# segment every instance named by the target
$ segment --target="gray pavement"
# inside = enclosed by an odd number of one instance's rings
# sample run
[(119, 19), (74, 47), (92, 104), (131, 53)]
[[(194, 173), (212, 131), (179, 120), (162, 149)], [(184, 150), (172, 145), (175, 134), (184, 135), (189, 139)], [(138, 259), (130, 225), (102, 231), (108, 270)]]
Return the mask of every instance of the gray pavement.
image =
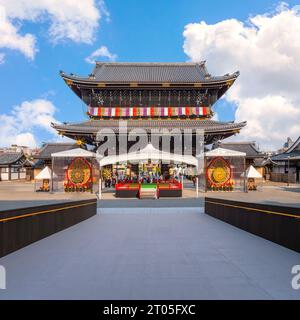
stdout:
[(300, 264), (300, 255), (297, 253), (231, 226), (204, 214), (202, 208), (102, 208), (96, 216), (66, 230), (60, 232), (0, 259), (0, 263), (7, 268), (7, 290), (0, 290), (0, 299), (127, 299), (300, 299), (300, 292), (291, 288), (291, 269), (293, 265)]
[(198, 198), (171, 198), (149, 199), (141, 199), (143, 200), (133, 198), (127, 199), (101, 199), (98, 203), (98, 208), (179, 208), (181, 207), (186, 208), (204, 207), (204, 197), (200, 197)]

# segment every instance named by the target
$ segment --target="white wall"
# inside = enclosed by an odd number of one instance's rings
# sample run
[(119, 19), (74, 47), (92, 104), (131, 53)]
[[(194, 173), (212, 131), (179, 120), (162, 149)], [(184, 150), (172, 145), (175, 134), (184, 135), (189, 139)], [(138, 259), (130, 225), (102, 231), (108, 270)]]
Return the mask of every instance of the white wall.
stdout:
[(7, 181), (8, 179), (8, 173), (1, 173), (1, 181)]

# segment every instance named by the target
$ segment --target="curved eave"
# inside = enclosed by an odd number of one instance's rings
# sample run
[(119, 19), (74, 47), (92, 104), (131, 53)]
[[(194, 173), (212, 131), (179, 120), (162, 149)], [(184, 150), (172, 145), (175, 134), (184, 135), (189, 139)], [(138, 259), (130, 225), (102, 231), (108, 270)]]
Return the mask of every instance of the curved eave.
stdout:
[[(97, 132), (103, 128), (109, 128), (117, 132), (118, 127), (113, 125), (111, 126), (83, 126), (80, 124), (69, 124), (63, 125), (59, 124), (51, 123), (51, 126), (55, 129), (61, 134), (65, 135), (68, 133), (74, 135), (82, 134), (85, 135), (93, 135), (97, 134)], [(199, 129), (203, 129), (205, 134), (210, 134), (230, 132), (235, 133), (239, 132), (242, 128), (246, 126), (247, 122), (245, 121), (240, 123), (229, 123), (216, 125), (211, 127), (203, 125), (202, 126), (178, 127), (180, 129), (186, 129), (186, 128), (194, 130)], [(129, 131), (135, 128), (143, 128), (148, 131), (152, 129), (158, 128), (160, 127), (142, 126), (134, 126), (128, 125), (128, 129)], [(183, 124), (184, 120), (179, 120)], [(200, 120), (198, 124), (203, 124)], [(162, 125), (161, 128), (165, 128)], [(171, 127), (167, 129), (173, 129)], [(108, 120), (102, 120), (105, 121), (110, 121)], [(141, 120), (144, 121), (146, 120)]]
[(75, 85), (87, 87), (87, 86), (96, 87), (105, 87), (107, 86), (112, 87), (116, 87), (120, 86), (125, 87), (145, 87), (149, 86), (174, 87), (179, 86), (177, 87), (184, 86), (196, 87), (217, 86), (222, 86), (226, 85), (231, 86), (239, 75), (238, 71), (232, 74), (220, 77), (213, 77), (197, 82), (170, 82), (172, 81), (166, 82), (157, 82), (141, 81), (132, 83), (132, 82), (119, 81), (119, 82), (112, 81), (102, 82), (96, 79), (79, 77), (65, 74), (64, 72), (59, 72), (64, 81), (69, 85)]

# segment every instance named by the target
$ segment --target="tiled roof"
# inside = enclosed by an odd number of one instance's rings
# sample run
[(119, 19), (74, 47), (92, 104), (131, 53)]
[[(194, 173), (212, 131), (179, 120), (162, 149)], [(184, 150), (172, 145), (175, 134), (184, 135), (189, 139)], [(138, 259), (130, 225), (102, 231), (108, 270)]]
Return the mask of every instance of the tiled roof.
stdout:
[(255, 158), (263, 156), (265, 156), (264, 154), (259, 151), (256, 147), (254, 142), (223, 142), (217, 144), (217, 147), (220, 147), (226, 149), (238, 151), (246, 153), (246, 157), (251, 157)]
[[(246, 122), (239, 123), (229, 122), (220, 122), (208, 119), (206, 120), (195, 120), (191, 119), (183, 120), (177, 120), (130, 120), (126, 121), (128, 130), (138, 128), (142, 128), (148, 131), (155, 128), (159, 129), (166, 128), (170, 130), (175, 128), (182, 129), (202, 129), (206, 132), (216, 132), (220, 131), (229, 130), (239, 129), (245, 126)], [(111, 129), (118, 132), (120, 122), (117, 120), (90, 120), (85, 122), (77, 123), (73, 123), (61, 125), (62, 124), (51, 124), (54, 128), (60, 131), (69, 132), (97, 133), (101, 129), (106, 128)]]
[(56, 152), (69, 150), (71, 149), (78, 148), (78, 145), (73, 142), (74, 143), (46, 143), (42, 148), (38, 154), (33, 158), (38, 159), (49, 159), (51, 158), (51, 154)]
[(0, 165), (6, 165), (13, 164), (23, 157), (24, 157), (24, 154), (21, 152), (8, 152), (4, 153), (1, 153), (0, 156)]
[(300, 135), (297, 140), (287, 149), (286, 153), (289, 153), (295, 150), (300, 151)]
[(300, 150), (296, 150), (288, 153), (287, 152), (275, 155), (271, 157), (271, 160), (274, 161), (283, 161), (288, 160), (288, 156), (290, 160), (300, 160)]
[(240, 74), (237, 72), (230, 75), (229, 74), (219, 77), (213, 77), (208, 73), (204, 62), (198, 63), (125, 63), (109, 62), (107, 63), (97, 62), (92, 74), (94, 76), (87, 79), (103, 82), (116, 82), (120, 83), (125, 82), (142, 82), (149, 83), (162, 82), (185, 83), (189, 83), (224, 80), (234, 78), (235, 78)]

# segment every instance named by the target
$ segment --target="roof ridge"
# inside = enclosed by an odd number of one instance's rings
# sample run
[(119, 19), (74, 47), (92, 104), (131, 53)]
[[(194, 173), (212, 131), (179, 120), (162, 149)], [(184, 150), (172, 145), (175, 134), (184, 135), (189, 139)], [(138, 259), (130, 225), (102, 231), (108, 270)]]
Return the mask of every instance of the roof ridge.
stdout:
[(205, 63), (205, 61), (195, 62), (108, 62), (96, 61), (95, 63), (100, 66), (105, 65), (128, 65), (130, 66), (135, 65), (139, 66), (152, 65), (164, 65), (173, 66), (171, 65), (189, 66), (204, 65)]
[(48, 145), (72, 145), (77, 143), (74, 142), (47, 142), (46, 141), (45, 146)]
[(248, 141), (244, 141), (236, 142), (238, 141), (233, 141), (231, 142), (223, 142), (220, 144), (249, 144), (254, 145), (252, 144), (256, 142), (252, 141), (254, 142)]

